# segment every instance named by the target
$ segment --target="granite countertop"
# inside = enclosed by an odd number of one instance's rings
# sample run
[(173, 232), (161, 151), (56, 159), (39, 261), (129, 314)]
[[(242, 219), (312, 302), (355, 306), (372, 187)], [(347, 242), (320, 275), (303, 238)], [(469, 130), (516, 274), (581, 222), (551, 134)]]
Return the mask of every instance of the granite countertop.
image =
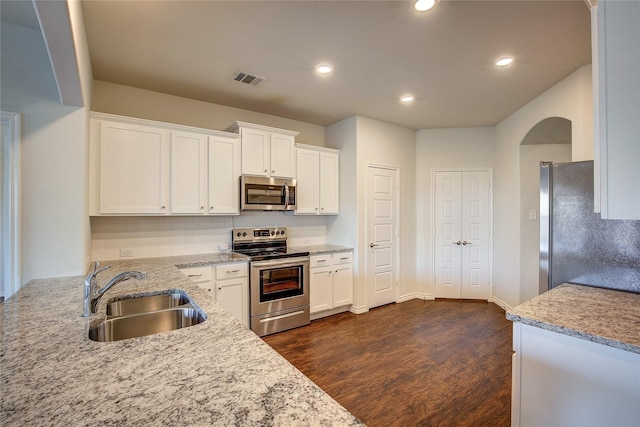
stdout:
[(529, 325), (640, 354), (640, 294), (571, 284), (563, 284), (507, 311), (507, 319)]
[[(119, 272), (136, 269), (147, 272), (147, 279), (122, 281), (106, 292), (97, 307), (98, 314), (88, 318), (82, 318), (83, 276), (34, 280), (0, 305), (0, 426), (43, 425), (167, 425), (272, 426), (311, 425), (315, 426), (362, 425), (359, 421), (218, 304), (204, 291), (191, 282), (175, 266), (217, 262), (215, 256), (199, 258), (195, 256), (103, 262), (114, 266), (98, 276), (100, 285)], [(132, 339), (103, 343), (87, 339), (88, 329), (102, 320), (107, 301), (127, 295), (151, 293), (167, 289), (183, 289), (209, 317), (203, 323), (179, 330)], [(224, 254), (228, 260), (242, 262), (235, 254)]]
[(316, 255), (349, 251), (353, 251), (353, 248), (336, 245), (326, 244), (319, 244), (317, 245), (307, 245), (299, 246), (291, 248), (293, 250), (308, 251), (311, 256)]

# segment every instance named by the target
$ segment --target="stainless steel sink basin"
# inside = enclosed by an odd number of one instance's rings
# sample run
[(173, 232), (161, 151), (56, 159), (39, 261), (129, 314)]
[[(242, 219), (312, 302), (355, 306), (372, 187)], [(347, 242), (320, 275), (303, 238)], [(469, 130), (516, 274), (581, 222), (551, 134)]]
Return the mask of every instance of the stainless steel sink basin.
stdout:
[(183, 306), (190, 304), (189, 298), (181, 293), (176, 292), (156, 295), (137, 297), (133, 297), (111, 302), (107, 305), (106, 310), (107, 318), (126, 316), (156, 311)]
[(175, 308), (133, 315), (110, 318), (93, 327), (89, 331), (89, 338), (94, 341), (105, 342), (114, 341), (143, 336), (174, 330), (191, 326), (201, 323), (206, 320), (206, 316), (199, 310), (192, 307), (186, 308)]

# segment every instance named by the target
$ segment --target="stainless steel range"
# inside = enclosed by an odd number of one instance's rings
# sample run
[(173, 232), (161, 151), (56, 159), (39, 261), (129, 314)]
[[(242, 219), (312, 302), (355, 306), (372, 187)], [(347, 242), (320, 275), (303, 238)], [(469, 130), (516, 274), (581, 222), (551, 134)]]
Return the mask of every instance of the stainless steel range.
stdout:
[(244, 229), (232, 229), (232, 250), (250, 257), (250, 275), (249, 280), (250, 298), (251, 328), (257, 335), (262, 336), (309, 324), (310, 320), (309, 303), (309, 252), (287, 249), (287, 230), (284, 226), (274, 228)]

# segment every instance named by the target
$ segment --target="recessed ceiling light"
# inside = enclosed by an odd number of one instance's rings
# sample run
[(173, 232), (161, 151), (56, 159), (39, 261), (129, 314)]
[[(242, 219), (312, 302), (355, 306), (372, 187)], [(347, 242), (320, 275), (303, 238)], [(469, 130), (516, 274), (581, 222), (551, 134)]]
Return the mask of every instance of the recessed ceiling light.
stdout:
[(431, 9), (437, 4), (438, 0), (419, 0), (415, 1), (414, 6), (415, 10), (421, 12), (426, 11)]
[(498, 59), (495, 64), (500, 67), (504, 67), (509, 65), (513, 62), (513, 58), (509, 57), (504, 57), (499, 59)]
[(413, 95), (407, 94), (400, 97), (400, 101), (404, 103), (409, 103), (413, 101), (414, 101), (415, 97)]
[(333, 68), (329, 65), (324, 64), (316, 67), (316, 71), (321, 74), (328, 74), (332, 72)]

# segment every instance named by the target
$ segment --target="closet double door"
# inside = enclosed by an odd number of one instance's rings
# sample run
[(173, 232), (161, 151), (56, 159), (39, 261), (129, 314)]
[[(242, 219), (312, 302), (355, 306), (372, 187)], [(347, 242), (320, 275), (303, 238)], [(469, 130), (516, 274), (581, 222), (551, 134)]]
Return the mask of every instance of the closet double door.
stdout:
[(435, 298), (479, 299), (490, 300), (491, 282), (490, 268), (491, 252), (491, 170), (477, 171), (434, 171), (434, 266)]

